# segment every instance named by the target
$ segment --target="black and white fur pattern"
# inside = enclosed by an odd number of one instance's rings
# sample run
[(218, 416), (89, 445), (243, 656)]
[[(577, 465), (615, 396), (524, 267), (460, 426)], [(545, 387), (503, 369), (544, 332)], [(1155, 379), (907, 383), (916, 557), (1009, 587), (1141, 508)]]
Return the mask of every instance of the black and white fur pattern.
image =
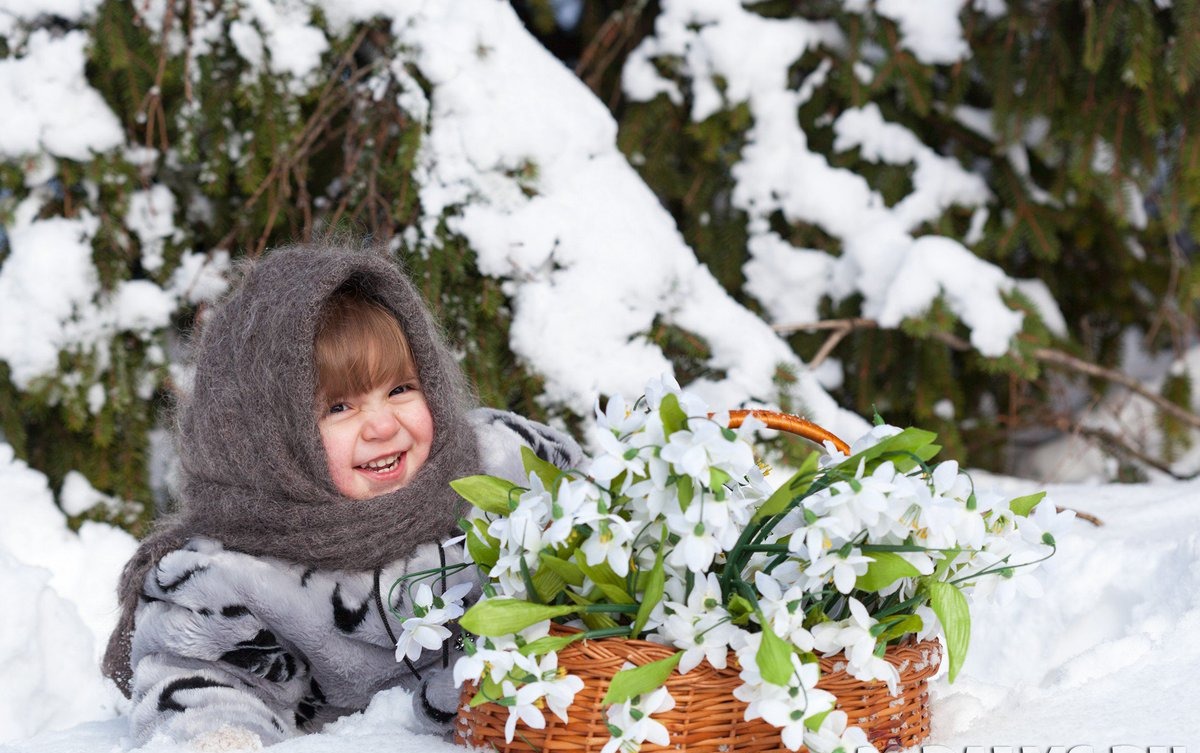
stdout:
[[(405, 617), (412, 613), (406, 589), (390, 587), (402, 575), (461, 561), (461, 547), (420, 546), (411, 558), (375, 571), (328, 571), (225, 549), (219, 541), (198, 537), (163, 557), (147, 575), (136, 617), (131, 656), (134, 708), (130, 719), (136, 744), (163, 737), (182, 742), (232, 726), (254, 733), (267, 745), (320, 727), (344, 714), (363, 709), (377, 691), (400, 685), (414, 693), (414, 716), (422, 732), (445, 732), (458, 702), (450, 671), (455, 656), (427, 650), (412, 665), (396, 661), (393, 635), (400, 635), (402, 618), (390, 613), (389, 606)], [(486, 471), (525, 484), (519, 448), (528, 445), (542, 458), (565, 468), (577, 466), (582, 456), (578, 445), (567, 436), (511, 413), (482, 408), (470, 413)], [(447, 578), (427, 581), (436, 590), (477, 579), (472, 567)]]

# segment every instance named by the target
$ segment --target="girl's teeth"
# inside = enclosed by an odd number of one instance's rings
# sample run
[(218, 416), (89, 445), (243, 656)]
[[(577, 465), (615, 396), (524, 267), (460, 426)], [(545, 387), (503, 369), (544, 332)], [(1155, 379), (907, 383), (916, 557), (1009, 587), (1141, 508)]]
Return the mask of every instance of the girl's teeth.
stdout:
[(377, 470), (387, 468), (395, 464), (399, 456), (392, 456), (392, 457), (374, 461), (370, 461), (362, 466), (364, 467)]

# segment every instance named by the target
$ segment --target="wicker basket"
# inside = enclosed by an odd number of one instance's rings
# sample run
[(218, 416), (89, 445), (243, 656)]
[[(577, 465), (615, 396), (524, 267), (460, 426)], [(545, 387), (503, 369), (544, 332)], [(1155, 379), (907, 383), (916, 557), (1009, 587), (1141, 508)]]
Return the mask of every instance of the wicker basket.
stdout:
[[(628, 661), (641, 665), (673, 655), (675, 649), (646, 641), (614, 638), (574, 643), (558, 652), (560, 666), (585, 681), (568, 712), (569, 725), (547, 711), (545, 730), (535, 730), (519, 724), (513, 742), (506, 742), (504, 730), (509, 710), (492, 702), (469, 708), (476, 687), (465, 686), (455, 725), (455, 741), (501, 753), (596, 753), (611, 738), (601, 701), (612, 677)], [(885, 657), (900, 672), (899, 694), (893, 698), (884, 682), (862, 682), (844, 672), (845, 659), (838, 655), (821, 660), (822, 676), (817, 686), (834, 694), (851, 723), (861, 727), (878, 750), (917, 745), (929, 736), (928, 679), (937, 671), (941, 656), (938, 642), (928, 641), (889, 648)], [(731, 653), (728, 668), (719, 671), (704, 661), (686, 675), (672, 674), (664, 684), (677, 703), (673, 710), (654, 715), (670, 732), (672, 749), (689, 753), (755, 753), (784, 750), (777, 729), (760, 719), (744, 721), (745, 704), (731, 694), (740, 683), (738, 664)], [(661, 746), (645, 743), (643, 751), (666, 750)]]
[[(519, 724), (513, 742), (506, 742), (504, 731), (509, 709), (493, 702), (470, 708), (469, 702), (476, 692), (475, 685), (465, 685), (455, 723), (455, 741), (498, 753), (597, 753), (611, 737), (601, 701), (613, 676), (627, 661), (639, 665), (670, 657), (676, 649), (642, 640), (611, 638), (573, 643), (558, 652), (559, 666), (585, 682), (568, 711), (569, 725), (547, 711), (545, 729), (535, 730)], [(864, 682), (847, 675), (842, 655), (822, 659), (819, 687), (834, 694), (850, 723), (861, 727), (878, 750), (917, 745), (929, 736), (928, 679), (937, 671), (942, 656), (938, 642), (927, 641), (888, 648), (885, 658), (899, 671), (898, 695), (892, 696), (884, 682)], [(717, 670), (705, 661), (684, 676), (673, 672), (664, 684), (677, 703), (672, 710), (653, 716), (669, 730), (672, 750), (688, 753), (759, 753), (763, 751), (784, 751), (778, 729), (760, 719), (744, 721), (746, 705), (731, 694), (740, 683), (738, 663), (731, 652), (727, 669)], [(819, 443), (830, 440), (841, 452), (849, 452), (844, 442), (822, 428), (796, 416), (764, 411), (730, 411), (730, 425), (736, 427), (751, 413), (772, 428), (793, 433)], [(648, 753), (666, 748), (646, 742), (642, 749)], [(554, 624), (551, 632), (561, 633), (569, 629)]]

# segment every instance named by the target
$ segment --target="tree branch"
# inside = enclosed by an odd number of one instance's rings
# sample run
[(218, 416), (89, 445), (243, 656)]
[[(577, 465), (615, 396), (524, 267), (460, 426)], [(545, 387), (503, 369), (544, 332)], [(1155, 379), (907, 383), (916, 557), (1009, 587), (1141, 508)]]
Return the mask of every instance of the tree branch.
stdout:
[(1038, 348), (1033, 351), (1033, 355), (1038, 361), (1109, 381), (1118, 384), (1143, 397), (1165, 412), (1185, 423), (1200, 430), (1200, 415), (1195, 414), (1151, 391), (1133, 378), (1123, 373), (1091, 363), (1057, 350), (1049, 348)]

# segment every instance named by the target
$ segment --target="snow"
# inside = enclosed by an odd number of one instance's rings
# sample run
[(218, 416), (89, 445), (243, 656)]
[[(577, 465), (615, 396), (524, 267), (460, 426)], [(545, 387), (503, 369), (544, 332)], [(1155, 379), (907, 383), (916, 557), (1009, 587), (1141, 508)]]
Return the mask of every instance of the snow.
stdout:
[(173, 220), (176, 204), (174, 196), (166, 186), (157, 183), (148, 190), (141, 190), (132, 192), (129, 199), (129, 205), (125, 220), (126, 227), (138, 237), (141, 245), (143, 267), (149, 271), (154, 272), (161, 268), (163, 264), (164, 242), (176, 232)]
[(78, 219), (54, 218), (24, 223), (19, 220), (8, 229), (11, 251), (0, 267), (0, 357), (10, 365), (12, 382), (22, 390), (36, 377), (51, 373), (58, 367), (58, 351), (77, 343), (84, 336), (78, 332), (78, 322), (88, 317), (99, 285), (98, 276), (91, 260), (91, 238), (98, 226), (96, 218), (86, 215)]
[(969, 47), (962, 37), (962, 29), (958, 16), (967, 0), (878, 0), (875, 10), (879, 15), (887, 17), (896, 22), (901, 32), (901, 45), (914, 53), (918, 60), (927, 64), (952, 64), (969, 56)]
[(117, 119), (96, 90), (88, 84), (84, 75), (86, 35), (83, 31), (71, 31), (55, 39), (47, 30), (37, 30), (30, 34), (22, 54), (0, 60), (0, 112), (5, 112), (5, 126), (0, 131), (0, 157), (13, 158), (44, 151), (55, 156), (78, 160), (89, 160), (94, 152), (105, 152), (124, 144), (124, 135)]
[[(137, 544), (125, 531), (94, 523), (85, 523), (77, 535), (68, 529), (44, 475), (16, 459), (10, 446), (0, 442), (0, 520), (6, 521), (0, 529), (0, 593), (4, 593), (5, 607), (0, 613), (0, 688), (4, 688), (0, 710), (0, 742), (113, 716), (120, 705), (120, 694), (113, 685), (98, 674), (98, 654), (115, 622), (115, 585), (120, 569)], [(90, 488), (85, 479), (73, 479), (67, 498), (77, 506)]]
[(149, 340), (166, 325), (184, 300), (193, 303), (214, 298), (227, 287), (222, 274), (229, 270), (229, 256), (223, 252), (211, 256), (187, 252), (166, 290), (147, 280), (123, 280), (111, 294), (101, 291), (98, 273), (92, 259), (92, 239), (98, 227), (98, 220), (83, 210), (78, 218), (32, 219), (41, 204), (37, 192), (18, 207), (15, 220), (8, 230), (11, 251), (0, 266), (0, 358), (8, 363), (13, 383), (20, 389), (26, 389), (38, 378), (54, 374), (59, 367), (59, 351), (95, 354), (99, 366), (106, 366), (112, 334), (126, 330)]
[[(1200, 691), (1192, 675), (1200, 660), (1200, 548), (1200, 481), (1131, 485), (1073, 484), (1048, 487), (1057, 504), (1099, 516), (1104, 526), (1079, 523), (1059, 541), (1059, 553), (1049, 562), (1041, 599), (1016, 599), (1006, 605), (973, 604), (971, 649), (960, 676), (951, 686), (942, 675), (931, 684), (933, 732), (927, 743), (960, 751), (972, 746), (1092, 747), (1095, 753), (1120, 745), (1199, 747), (1194, 709), (1200, 708)], [(15, 608), (0, 612), (0, 684), (6, 694), (0, 709), (0, 751), (7, 753), (66, 753), (132, 750), (116, 689), (101, 680), (94, 659), (115, 617), (113, 587), (122, 559), (132, 552), (133, 540), (104, 526), (85, 530), (78, 537), (66, 529), (42, 475), (23, 466), (0, 444), (0, 512), (10, 524), (0, 531), (0, 589)], [(461, 750), (435, 738), (410, 732), (411, 699), (404, 690), (381, 692), (365, 712), (344, 718), (318, 734), (289, 740), (272, 749), (284, 753), (345, 753), (373, 748), (409, 753), (454, 753)], [(975, 473), (977, 485), (1001, 488), (1014, 495), (1034, 491), (1032, 482)], [(186, 751), (189, 747), (160, 740), (140, 748), (146, 753)]]

